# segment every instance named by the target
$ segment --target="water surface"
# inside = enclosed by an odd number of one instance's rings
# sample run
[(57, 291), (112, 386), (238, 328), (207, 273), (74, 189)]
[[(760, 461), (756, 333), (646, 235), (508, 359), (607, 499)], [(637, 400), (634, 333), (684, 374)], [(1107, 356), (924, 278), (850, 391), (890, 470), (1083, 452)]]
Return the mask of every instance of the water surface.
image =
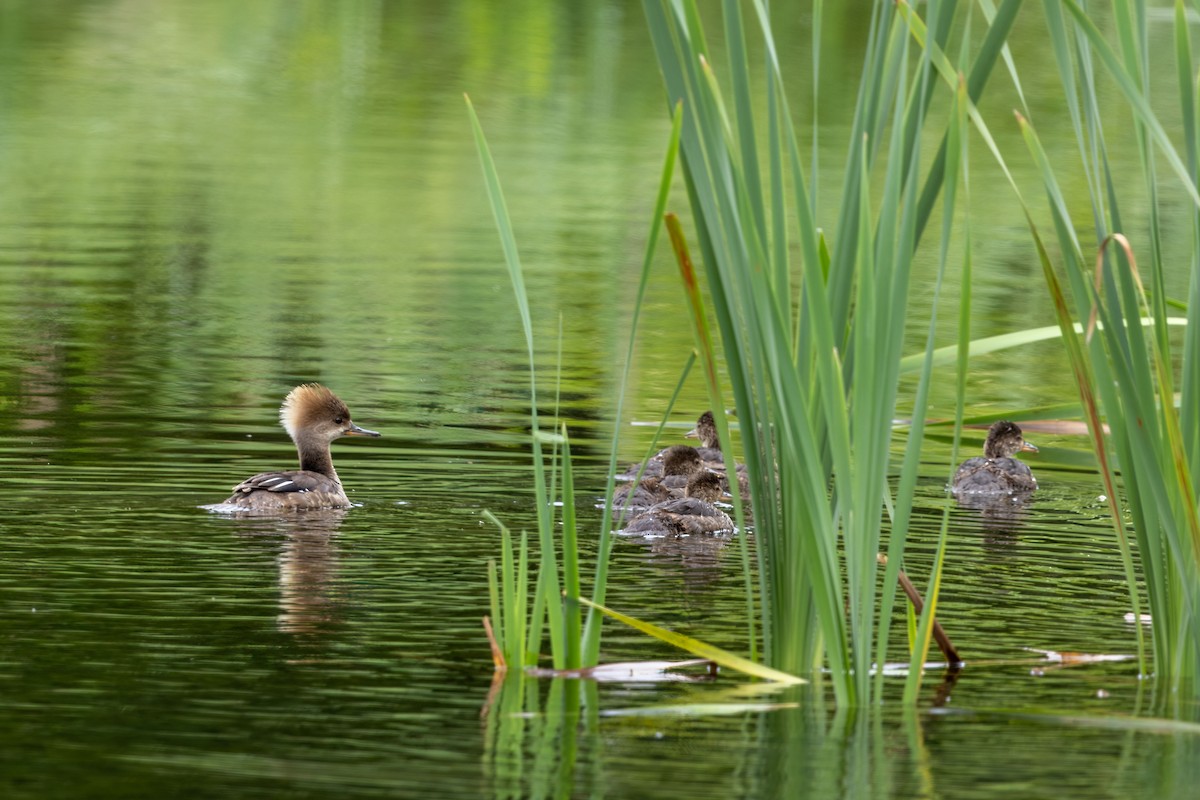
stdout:
[[(668, 122), (638, 3), (302, 3), (282, 2), (10, 3), (0, 53), (0, 329), (1, 443), (6, 501), (0, 513), (0, 698), (0, 784), (8, 797), (524, 796), (546, 794), (633, 796), (1069, 797), (1186, 796), (1196, 778), (1194, 737), (1015, 717), (1018, 708), (1084, 715), (1136, 715), (1153, 706), (1152, 688), (1128, 661), (1066, 668), (1038, 662), (1031, 648), (1114, 654), (1135, 650), (1118, 553), (1095, 479), (1051, 463), (1082, 443), (1043, 438), (1042, 489), (1024, 513), (999, 517), (956, 507), (944, 491), (949, 449), (931, 439), (925, 456), (910, 571), (922, 578), (944, 507), (953, 511), (941, 617), (969, 664), (949, 690), (931, 672), (917, 716), (898, 709), (899, 679), (883, 712), (838, 715), (819, 690), (744, 697), (734, 676), (698, 683), (585, 685), (511, 684), (488, 706), (492, 667), (479, 621), (486, 609), (486, 560), (497, 555), (497, 533), (479, 514), (489, 508), (515, 528), (532, 527), (527, 363), (462, 101), (470, 91), (494, 148), (527, 268), (547, 413), (561, 323), (561, 408), (575, 439), (583, 530), (597, 530), (616, 388)], [(245, 476), (295, 460), (275, 412), (291, 386), (315, 379), (332, 386), (382, 439), (335, 444), (338, 467), (357, 508), (290, 519), (235, 519), (201, 511)], [(746, 647), (737, 545), (674, 547), (629, 539), (617, 542), (608, 601), (624, 611), (737, 650)], [(1040, 278), (1019, 226), (998, 224), (978, 238), (975, 336), (1052, 323), (1050, 306), (1034, 289)], [(660, 253), (632, 371), (631, 418), (658, 419), (692, 344), (668, 254)], [(968, 392), (979, 409), (1059, 403), (1074, 397), (1060, 353), (1050, 344), (1017, 363), (983, 363)], [(830, 51), (823, 119), (828, 161), (842, 158), (847, 91), (859, 57), (848, 34)], [(659, 645), (625, 629), (606, 627), (606, 660), (673, 657)], [(787, 707), (723, 714), (629, 713), (663, 706), (738, 701)], [(781, 24), (801, 88), (805, 14)], [(690, 377), (675, 419), (686, 424), (703, 409), (704, 387)], [(648, 432), (620, 424), (622, 460), (645, 450)], [(584, 718), (504, 712), (569, 708), (573, 691), (586, 698)], [(978, 210), (984, 220), (1004, 220), (1007, 200), (999, 191)], [(934, 413), (951, 414), (949, 387), (939, 388)], [(826, 10), (833, 28), (855, 22)]]

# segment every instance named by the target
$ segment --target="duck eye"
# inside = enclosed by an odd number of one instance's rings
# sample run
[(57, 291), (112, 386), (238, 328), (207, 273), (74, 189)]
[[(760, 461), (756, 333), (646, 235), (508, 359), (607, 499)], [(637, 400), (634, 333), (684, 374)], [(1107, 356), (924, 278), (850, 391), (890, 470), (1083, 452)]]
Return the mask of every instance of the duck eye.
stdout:
[(335, 424), (342, 425), (344, 422), (344, 418), (341, 416), (337, 416), (334, 421), (335, 421)]

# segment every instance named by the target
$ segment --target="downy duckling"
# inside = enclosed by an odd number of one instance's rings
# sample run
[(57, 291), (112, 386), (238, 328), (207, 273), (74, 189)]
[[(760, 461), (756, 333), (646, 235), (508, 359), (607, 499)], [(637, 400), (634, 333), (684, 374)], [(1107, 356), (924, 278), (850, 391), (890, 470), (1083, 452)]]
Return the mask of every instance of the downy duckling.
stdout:
[[(696, 448), (707, 468), (720, 472), (724, 472), (726, 468), (714, 417), (712, 411), (706, 411), (700, 417), (695, 428), (685, 434), (686, 438), (699, 438), (701, 446)], [(739, 475), (744, 475), (746, 468), (744, 464), (735, 463), (735, 468)]]
[(685, 445), (675, 445), (663, 451), (662, 477), (646, 477), (636, 484), (630, 483), (618, 488), (613, 496), (613, 513), (616, 518), (623, 514), (628, 518), (646, 511), (656, 504), (683, 497), (689, 477), (702, 469), (702, 462), (695, 448)]
[(1028, 465), (1012, 457), (1020, 451), (1037, 452), (1037, 447), (1025, 441), (1021, 430), (1015, 423), (1008, 421), (998, 421), (989, 428), (984, 447), (984, 456), (969, 458), (958, 468), (952, 480), (951, 493), (958, 495), (991, 495), (1030, 493), (1037, 489), (1037, 483)]
[(379, 433), (361, 428), (352, 423), (348, 407), (329, 389), (318, 384), (303, 384), (293, 389), (284, 400), (279, 413), (281, 423), (297, 447), (300, 469), (260, 473), (238, 484), (224, 505), (259, 511), (283, 511), (313, 509), (344, 508), (351, 506), (334, 468), (330, 452), (330, 442), (344, 435), (379, 437)]
[[(707, 468), (725, 474), (726, 468), (713, 413), (706, 410), (698, 420), (696, 427), (684, 435), (689, 438), (699, 438), (701, 445), (697, 449)], [(750, 513), (750, 494), (745, 464), (735, 463), (738, 489), (746, 511)], [(723, 485), (724, 491), (732, 493), (731, 481), (725, 479)]]
[(692, 535), (735, 530), (735, 524), (726, 513), (712, 505), (724, 495), (721, 486), (721, 475), (705, 470), (695, 473), (688, 483), (685, 497), (658, 504), (633, 520), (623, 529), (627, 533), (670, 535)]
[(698, 449), (702, 459), (706, 462), (714, 462), (724, 468), (724, 458), (714, 417), (712, 411), (705, 411), (699, 418), (695, 427), (685, 434), (685, 438), (699, 439), (701, 445)]
[[(702, 431), (708, 438), (709, 444), (703, 444), (706, 440), (702, 439), (702, 447), (697, 448), (701, 458), (709, 468), (724, 469), (721, 452), (718, 446), (711, 444), (717, 437), (714, 420), (711, 412), (705, 412), (698, 421), (696, 427), (685, 434), (685, 438), (698, 438), (697, 431)], [(631, 464), (625, 472), (615, 476), (619, 480), (632, 480), (640, 471), (643, 477), (659, 477), (663, 475), (663, 462), (671, 447), (661, 449), (643, 464), (637, 463)]]

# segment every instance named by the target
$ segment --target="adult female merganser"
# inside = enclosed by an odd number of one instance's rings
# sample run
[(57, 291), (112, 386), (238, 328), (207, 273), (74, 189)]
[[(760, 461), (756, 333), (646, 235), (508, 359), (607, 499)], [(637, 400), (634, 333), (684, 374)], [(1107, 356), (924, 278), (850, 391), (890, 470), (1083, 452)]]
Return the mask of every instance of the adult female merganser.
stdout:
[(380, 437), (379, 433), (361, 428), (352, 423), (348, 406), (327, 388), (318, 384), (303, 384), (293, 389), (284, 400), (279, 413), (281, 423), (296, 445), (301, 469), (260, 473), (238, 484), (224, 504), (250, 510), (267, 511), (343, 508), (351, 506), (334, 468), (330, 452), (330, 442), (344, 435)]
[(952, 481), (951, 492), (957, 495), (973, 495), (1028, 494), (1037, 489), (1037, 483), (1028, 465), (1011, 457), (1019, 451), (1037, 452), (1038, 448), (1024, 440), (1021, 429), (1011, 421), (998, 421), (989, 428), (984, 447), (984, 456), (967, 459), (957, 470)]

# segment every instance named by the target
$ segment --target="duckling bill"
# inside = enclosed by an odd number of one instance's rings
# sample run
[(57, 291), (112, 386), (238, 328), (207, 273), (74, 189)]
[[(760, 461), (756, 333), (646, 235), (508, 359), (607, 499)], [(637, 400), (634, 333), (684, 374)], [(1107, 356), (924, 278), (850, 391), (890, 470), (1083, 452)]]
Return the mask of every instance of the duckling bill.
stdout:
[(970, 458), (963, 462), (955, 473), (951, 486), (951, 492), (957, 495), (1008, 495), (1032, 493), (1037, 487), (1037, 482), (1028, 465), (1014, 458), (1015, 454), (1022, 451), (1037, 452), (1037, 447), (1025, 441), (1021, 429), (1015, 423), (1008, 421), (997, 421), (989, 429), (984, 448), (984, 456)]
[(259, 473), (239, 483), (224, 504), (249, 510), (274, 511), (347, 508), (351, 505), (334, 468), (330, 451), (331, 442), (344, 435), (378, 437), (380, 433), (359, 427), (352, 422), (349, 410), (345, 403), (326, 387), (318, 384), (303, 384), (293, 389), (287, 396), (279, 410), (280, 422), (295, 443), (299, 457), (300, 469)]

